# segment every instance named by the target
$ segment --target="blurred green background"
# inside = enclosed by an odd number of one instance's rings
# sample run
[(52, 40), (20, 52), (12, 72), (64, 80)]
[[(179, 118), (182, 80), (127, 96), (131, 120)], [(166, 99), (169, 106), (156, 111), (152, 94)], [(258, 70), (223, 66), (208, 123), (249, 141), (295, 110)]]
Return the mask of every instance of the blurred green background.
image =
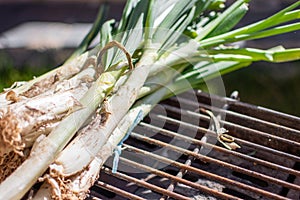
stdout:
[(34, 76), (38, 76), (46, 72), (50, 69), (50, 63), (46, 65), (40, 66), (34, 66), (29, 64), (25, 64), (21, 67), (17, 68), (14, 64), (14, 60), (10, 57), (9, 58), (8, 54), (3, 51), (1, 52), (0, 53), (0, 88), (1, 92), (4, 88), (10, 87), (15, 81), (24, 81), (31, 80)]
[(259, 63), (255, 63), (248, 67), (224, 76), (223, 79), (225, 86), (227, 96), (229, 96), (231, 92), (235, 90), (239, 91), (241, 101), (248, 102), (252, 104), (258, 105), (262, 106), (293, 115), (300, 116), (300, 94), (299, 90), (300, 84), (300, 62), (293, 62), (289, 63), (282, 64)]

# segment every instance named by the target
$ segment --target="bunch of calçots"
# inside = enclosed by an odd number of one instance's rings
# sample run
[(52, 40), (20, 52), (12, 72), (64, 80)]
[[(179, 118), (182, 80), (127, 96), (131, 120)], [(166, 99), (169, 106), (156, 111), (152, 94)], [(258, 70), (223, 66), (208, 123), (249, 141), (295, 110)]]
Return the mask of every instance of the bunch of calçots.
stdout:
[[(300, 29), (299, 16), (300, 18), (299, 1), (265, 19), (238, 29), (233, 29), (248, 10), (248, 0), (236, 0), (232, 5), (225, 7), (225, 0), (128, 0), (120, 21), (104, 20), (105, 7), (101, 8), (93, 27), (76, 51), (62, 66), (22, 85), (15, 85), (0, 94), (0, 199), (21, 199), (37, 181), (44, 181), (39, 190), (31, 195), (32, 199), (85, 199), (90, 188), (97, 179), (102, 166), (123, 138), (159, 101), (193, 88), (199, 88), (205, 80), (248, 66), (254, 61), (282, 62), (300, 59), (300, 48), (286, 49), (280, 46), (265, 50), (260, 49), (239, 47), (235, 42), (262, 38), (295, 31)], [(100, 44), (88, 50), (91, 40), (100, 34)]]

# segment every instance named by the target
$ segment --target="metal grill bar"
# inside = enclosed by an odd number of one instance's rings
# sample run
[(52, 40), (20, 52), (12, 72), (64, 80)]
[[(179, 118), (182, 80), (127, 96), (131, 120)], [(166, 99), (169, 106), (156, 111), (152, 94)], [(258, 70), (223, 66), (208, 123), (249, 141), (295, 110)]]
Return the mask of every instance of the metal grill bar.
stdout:
[[(167, 120), (167, 122), (173, 125), (180, 126), (178, 125), (182, 126), (188, 130), (197, 131), (199, 131), (204, 134), (209, 133), (213, 135), (215, 135), (215, 133), (206, 129), (205, 128), (196, 126), (196, 125), (185, 122), (169, 117), (167, 117), (162, 115), (158, 116), (160, 117), (153, 115), (152, 120), (153, 120), (157, 119), (158, 121), (164, 119), (162, 120)], [(253, 142), (250, 142), (236, 137), (236, 140), (245, 144), (249, 144), (251, 146), (259, 147), (259, 146), (265, 150), (267, 150), (276, 155), (279, 155), (284, 156), (288, 158), (290, 158), (298, 162), (300, 161), (300, 157), (294, 156), (294, 155), (289, 153), (283, 152), (282, 151), (270, 148), (268, 148), (265, 146), (260, 145)], [(268, 138), (269, 137), (265, 135), (258, 135), (261, 137), (266, 138), (264, 137)], [(201, 117), (205, 118), (208, 120), (209, 118), (207, 116), (203, 115)], [(296, 148), (293, 149), (298, 149), (297, 146), (293, 146), (293, 144), (287, 144), (292, 146)], [(272, 138), (270, 138), (268, 139), (272, 140)]]
[(167, 143), (150, 138), (136, 133), (132, 133), (131, 136), (136, 139), (147, 142), (147, 143), (154, 144), (161, 147), (167, 147), (167, 148), (186, 155), (195, 157), (203, 162), (208, 163), (213, 163), (218, 165), (222, 167), (225, 167), (234, 171), (242, 173), (262, 180), (276, 184), (280, 185), (284, 187), (300, 191), (300, 186), (295, 185), (275, 178), (256, 172), (251, 170), (245, 169), (241, 167), (212, 158), (199, 154), (195, 154), (195, 153), (189, 150), (174, 146)]
[[(165, 194), (173, 198), (178, 199), (186, 200), (190, 200), (190, 198), (184, 196), (173, 192), (171, 192), (167, 190), (149, 183), (143, 180), (140, 180), (131, 176), (129, 176), (123, 173), (118, 172), (113, 174), (109, 168), (104, 168), (104, 172), (110, 175), (121, 179), (129, 182), (134, 183), (142, 187), (147, 188), (153, 191), (157, 192), (161, 194)], [(123, 158), (122, 159), (123, 161)]]
[[(161, 171), (145, 165), (129, 160), (125, 158), (121, 158), (119, 159), (130, 166), (135, 167), (138, 169), (144, 170), (147, 172), (149, 172), (158, 175), (158, 176), (168, 178), (177, 182), (187, 185), (204, 192), (211, 195), (224, 199), (232, 199), (234, 200), (241, 199), (227, 194), (209, 188), (193, 182), (180, 178), (177, 177)], [(171, 191), (165, 190), (169, 192)]]
[[(181, 178), (189, 171), (187, 169), (181, 168), (177, 174), (176, 177)], [(196, 159), (192, 156), (188, 156), (187, 160), (184, 163), (184, 165), (189, 166), (191, 166), (193, 160), (195, 160)], [(177, 182), (173, 181), (172, 181), (170, 185), (169, 185), (167, 189), (171, 191), (173, 191), (175, 187), (177, 184)], [(198, 145), (194, 148), (193, 152), (197, 154), (200, 153), (201, 145), (197, 144)], [(164, 200), (169, 198), (165, 195), (162, 196), (160, 200)], [(229, 108), (228, 104), (225, 104), (223, 107), (223, 109), (227, 109)], [(206, 141), (205, 137), (206, 136), (202, 137), (200, 141), (203, 143), (206, 143), (201, 141)], [(179, 134), (176, 134), (171, 136), (172, 137), (176, 137), (176, 135), (180, 135)], [(221, 117), (223, 116), (219, 114), (218, 116)], [(203, 148), (203, 145), (202, 146)]]
[(97, 181), (95, 185), (96, 186), (107, 190), (115, 193), (124, 197), (134, 200), (145, 200), (145, 199), (138, 196), (130, 193), (118, 188), (111, 185), (103, 182), (101, 181)]
[(189, 143), (211, 148), (216, 151), (226, 154), (229, 156), (232, 155), (238, 157), (256, 164), (262, 165), (270, 168), (275, 170), (279, 170), (286, 173), (295, 175), (296, 176), (300, 176), (300, 171), (299, 171), (280, 165), (270, 162), (266, 161), (253, 157), (240, 153), (236, 151), (233, 151), (214, 145), (196, 139), (171, 131), (165, 129), (159, 128), (150, 124), (144, 123), (139, 124), (142, 126), (144, 132), (147, 133), (146, 130), (149, 131), (158, 132), (163, 135), (176, 138), (176, 139), (180, 139)]
[(221, 97), (216, 95), (205, 93), (199, 90), (191, 90), (184, 93), (179, 96), (184, 98), (189, 99), (190, 95), (195, 95), (196, 93), (198, 100), (198, 102), (204, 103), (208, 105), (210, 105), (211, 101), (213, 101), (222, 105), (227, 104), (230, 106), (230, 110), (244, 115), (247, 116), (251, 116), (260, 119), (287, 127), (293, 128), (297, 130), (300, 130), (300, 118), (298, 117), (283, 113), (279, 112), (259, 106), (257, 106), (238, 101), (231, 98)]
[(91, 196), (87, 198), (89, 199), (92, 198), (92, 200), (102, 200), (97, 197), (92, 196), (94, 195), (89, 195)]
[[(239, 144), (252, 147), (259, 150), (268, 152), (274, 155), (276, 155), (287, 158), (288, 159), (294, 160), (296, 162), (300, 162), (300, 157), (298, 157), (292, 154), (284, 152), (274, 149), (252, 142), (241, 139), (236, 137), (235, 139)], [(178, 120), (172, 118), (164, 117), (166, 116), (161, 116), (153, 115), (151, 118), (152, 121), (156, 120), (159, 121), (163, 119), (167, 120), (167, 122), (177, 126), (179, 125), (184, 127), (185, 129), (193, 131), (197, 131), (203, 134), (208, 134), (215, 135), (215, 133), (214, 132), (202, 127), (201, 127), (191, 124)]]
[(273, 149), (268, 147), (251, 142), (237, 138), (235, 138), (235, 142), (236, 141), (240, 144), (246, 146), (250, 146), (257, 150), (267, 152), (275, 156), (280, 156), (290, 160), (292, 160), (296, 162), (300, 162), (300, 157), (298, 157), (292, 154), (287, 153)]
[[(250, 116), (249, 116), (235, 112), (229, 110), (208, 105), (204, 104), (200, 102), (196, 102), (192, 101), (189, 99), (178, 97), (175, 99), (174, 97), (169, 99), (166, 103), (169, 103), (173, 101), (179, 101), (182, 106), (183, 104), (185, 108), (193, 108), (199, 106), (197, 107), (203, 108), (214, 111), (214, 112), (222, 114), (226, 114), (226, 121), (229, 122), (239, 122), (239, 125), (244, 126), (246, 126), (250, 128), (255, 128), (263, 132), (269, 132), (276, 136), (283, 137), (290, 140), (295, 141), (300, 141), (299, 134), (300, 134), (300, 130), (296, 130), (296, 129), (284, 126), (274, 123), (270, 122)], [(170, 105), (164, 104), (164, 106), (168, 106)], [(201, 116), (201, 120), (202, 118), (204, 116)], [(192, 111), (194, 110), (189, 110)]]
[[(233, 130), (234, 136), (238, 136), (246, 138), (250, 140), (252, 139), (252, 140), (259, 137), (260, 138), (264, 138), (265, 141), (261, 141), (259, 142), (264, 142), (265, 145), (269, 146), (273, 146), (273, 148), (283, 149), (281, 148), (284, 147), (286, 148), (284, 150), (290, 151), (294, 153), (292, 148), (287, 148), (287, 146), (293, 146), (295, 149), (300, 148), (300, 143), (277, 136), (260, 131), (245, 127), (229, 122), (222, 120), (219, 122), (223, 123), (225, 128), (229, 130)], [(208, 123), (210, 122), (210, 118), (208, 116), (198, 113), (191, 111), (187, 111), (185, 112), (179, 108), (163, 104), (164, 107), (167, 111), (176, 113), (172, 116), (172, 117), (185, 115), (183, 116), (187, 117), (190, 116), (190, 118), (197, 117), (200, 119), (198, 120), (204, 120)], [(165, 118), (167, 118), (164, 116), (160, 116)], [(169, 121), (172, 118), (168, 118)], [(273, 144), (277, 144), (276, 146)]]
[(213, 180), (240, 188), (247, 190), (253, 193), (261, 194), (263, 196), (274, 199), (287, 199), (283, 197), (264, 190), (256, 188), (252, 186), (247, 185), (221, 176), (216, 175), (212, 173), (184, 164), (172, 160), (153, 153), (145, 151), (135, 147), (129, 145), (125, 145), (128, 151), (133, 151), (136, 153), (142, 154), (146, 156), (151, 157), (156, 160), (160, 162), (174, 166), (181, 169), (189, 171)]
[[(183, 168), (181, 168), (177, 174), (176, 177), (181, 178), (186, 174), (187, 170)], [(185, 161), (184, 165), (186, 166), (190, 166), (192, 163), (192, 161), (196, 158), (194, 158), (191, 156), (190, 155), (186, 161)], [(172, 191), (173, 191), (177, 183), (178, 182), (172, 181), (170, 185), (168, 186), (167, 190)], [(200, 149), (198, 145), (193, 151), (193, 152), (198, 154), (200, 151)], [(159, 199), (162, 200), (168, 199), (168, 196), (164, 195)]]

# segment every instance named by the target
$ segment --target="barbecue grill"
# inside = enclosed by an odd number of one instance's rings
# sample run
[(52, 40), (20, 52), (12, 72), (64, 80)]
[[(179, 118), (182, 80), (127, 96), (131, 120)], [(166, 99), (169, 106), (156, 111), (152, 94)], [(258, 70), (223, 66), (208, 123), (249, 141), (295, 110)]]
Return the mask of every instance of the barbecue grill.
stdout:
[[(230, 98), (225, 98), (198, 91), (190, 91), (176, 97), (163, 101), (134, 129), (129, 138), (125, 143), (119, 162), (118, 171), (113, 174), (111, 168), (112, 158), (108, 160), (101, 171), (99, 179), (92, 188), (89, 199), (174, 199), (300, 199), (300, 118), (261, 107), (252, 105)], [(229, 150), (216, 140), (216, 132), (213, 128), (212, 117), (200, 111), (201, 109), (211, 110), (224, 128), (229, 132), (226, 133), (234, 138), (234, 142), (242, 147), (235, 150)], [(197, 102), (189, 98), (196, 93)]]

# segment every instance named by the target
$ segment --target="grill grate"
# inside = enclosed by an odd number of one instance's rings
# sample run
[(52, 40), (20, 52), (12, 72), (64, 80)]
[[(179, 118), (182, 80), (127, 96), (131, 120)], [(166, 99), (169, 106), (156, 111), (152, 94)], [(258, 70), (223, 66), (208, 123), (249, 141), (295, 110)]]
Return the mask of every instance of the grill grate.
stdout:
[[(196, 95), (198, 102), (190, 100), (195, 91), (191, 91), (177, 97), (171, 98), (159, 104), (134, 130), (130, 137), (125, 143), (119, 165), (119, 171), (113, 174), (110, 167), (113, 160), (107, 161), (100, 174), (100, 178), (92, 188), (90, 198), (101, 199), (185, 199), (300, 199), (300, 118), (240, 102), (234, 99), (212, 96), (196, 90)], [(229, 133), (241, 147), (235, 151), (229, 150), (219, 144), (215, 145), (215, 134), (211, 129), (211, 120), (209, 116), (195, 111), (199, 107), (211, 110), (221, 116), (227, 116), (219, 121)]]

